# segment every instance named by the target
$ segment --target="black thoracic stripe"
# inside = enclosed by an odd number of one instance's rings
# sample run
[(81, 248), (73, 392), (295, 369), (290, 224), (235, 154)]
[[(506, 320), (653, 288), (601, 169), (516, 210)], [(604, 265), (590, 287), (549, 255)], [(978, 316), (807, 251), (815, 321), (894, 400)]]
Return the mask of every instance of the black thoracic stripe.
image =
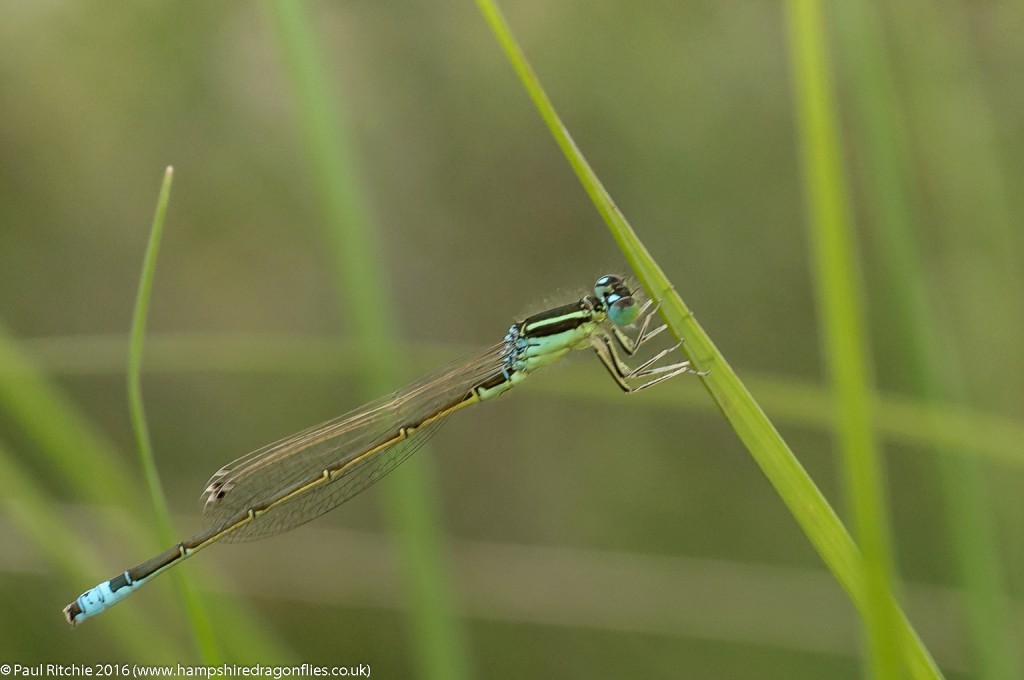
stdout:
[(590, 320), (590, 313), (580, 302), (576, 302), (546, 311), (528, 318), (520, 325), (522, 337), (544, 337), (557, 334), (577, 328), (582, 324)]

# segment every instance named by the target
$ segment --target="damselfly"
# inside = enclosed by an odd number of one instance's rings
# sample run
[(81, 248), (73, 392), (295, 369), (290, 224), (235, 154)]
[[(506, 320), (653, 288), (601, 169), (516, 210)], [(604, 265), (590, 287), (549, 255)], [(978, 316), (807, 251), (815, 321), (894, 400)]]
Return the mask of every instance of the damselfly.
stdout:
[[(620, 277), (607, 274), (596, 281), (594, 294), (535, 315), (512, 325), (502, 341), (482, 352), (455, 363), (388, 396), (239, 458), (213, 474), (201, 499), (210, 528), (87, 591), (64, 609), (65, 618), (72, 626), (107, 609), (156, 576), (217, 541), (241, 541), (258, 539), (290, 530), (342, 504), (384, 476), (419, 449), (446, 418), (461, 408), (497, 397), (527, 378), (533, 371), (557, 361), (572, 351), (591, 347), (620, 388), (627, 393), (638, 392), (685, 372), (696, 373), (688, 361), (657, 365), (680, 344), (661, 351), (632, 369), (622, 360), (620, 352), (630, 356), (666, 327), (650, 328), (656, 310), (649, 302), (641, 304)], [(634, 338), (623, 329), (639, 326)]]

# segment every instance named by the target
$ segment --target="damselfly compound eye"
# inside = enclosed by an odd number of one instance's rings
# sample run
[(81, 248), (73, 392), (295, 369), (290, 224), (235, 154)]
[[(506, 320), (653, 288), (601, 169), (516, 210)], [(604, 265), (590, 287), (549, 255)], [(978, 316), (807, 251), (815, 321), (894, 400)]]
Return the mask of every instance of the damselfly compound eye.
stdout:
[(605, 275), (598, 279), (595, 284), (595, 294), (599, 299), (604, 300), (611, 293), (624, 284), (620, 277), (613, 275)]
[(616, 326), (627, 326), (635, 322), (639, 315), (640, 311), (640, 306), (635, 299), (630, 296), (617, 298), (608, 305), (608, 317)]

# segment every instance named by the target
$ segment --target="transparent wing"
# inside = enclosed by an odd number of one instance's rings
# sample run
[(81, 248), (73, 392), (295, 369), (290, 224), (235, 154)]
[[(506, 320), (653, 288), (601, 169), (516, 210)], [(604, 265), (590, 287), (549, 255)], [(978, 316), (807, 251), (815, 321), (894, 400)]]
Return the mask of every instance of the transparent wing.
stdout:
[(290, 530), (335, 508), (378, 481), (407, 459), (427, 442), (447, 419), (440, 419), (419, 430), (412, 436), (384, 450), (375, 456), (356, 465), (344, 475), (328, 484), (314, 488), (287, 503), (273, 508), (224, 537), (224, 542), (239, 542), (260, 539)]
[[(248, 454), (227, 465), (212, 476), (201, 498), (204, 513), (215, 527), (220, 528), (232, 522), (237, 515), (280, 498), (322, 474), (325, 469), (336, 468), (393, 438), (401, 426), (420, 422), (467, 393), (484, 379), (501, 370), (505, 347), (498, 344), (479, 354), (454, 363), (400, 390), (332, 420), (310, 428)], [(443, 418), (413, 432), (409, 437), (366, 458), (326, 484), (313, 488), (262, 514), (224, 539), (237, 541), (264, 537), (291, 529), (340, 505), (388, 473), (422, 446), (443, 422)]]

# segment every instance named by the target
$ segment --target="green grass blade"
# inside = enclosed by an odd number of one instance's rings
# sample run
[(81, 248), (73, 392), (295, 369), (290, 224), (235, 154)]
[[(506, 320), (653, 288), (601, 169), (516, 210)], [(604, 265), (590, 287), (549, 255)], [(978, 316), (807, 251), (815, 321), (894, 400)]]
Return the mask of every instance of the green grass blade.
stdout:
[[(32, 356), (24, 351), (0, 323), (0, 408), (10, 422), (18, 424), (27, 441), (31, 441), (40, 454), (32, 457), (33, 462), (42, 465), (78, 497), (92, 505), (102, 507), (117, 506), (133, 513), (146, 504), (137, 479), (124, 472), (129, 468), (114, 446), (61, 390), (49, 381)], [(267, 663), (294, 660), (294, 655), (259, 625), (257, 617), (243, 608), (243, 615), (220, 635), (236, 659), (263, 658)], [(178, 632), (174, 618), (147, 616), (139, 620), (126, 613), (133, 605), (129, 603), (89, 624), (106, 628), (114, 639), (126, 629), (143, 638), (177, 639)], [(110, 577), (114, 568), (125, 565), (111, 565), (109, 561), (91, 560), (89, 550), (71, 550), (50, 561), (69, 575), (67, 598), (57, 604), (63, 606), (78, 591), (95, 584), (100, 577)], [(128, 514), (119, 526), (120, 538), (146, 554), (154, 554), (164, 546), (154, 539), (148, 522), (142, 522), (135, 514)], [(178, 603), (161, 581), (146, 588), (157, 598), (156, 608), (172, 610)], [(38, 541), (46, 555), (53, 540), (49, 534), (33, 532), (28, 537)], [(128, 344), (122, 340), (119, 352), (109, 358), (123, 367), (124, 348)], [(180, 649), (171, 660), (190, 659), (188, 650)], [(50, 614), (64, 626), (59, 607)], [(152, 654), (137, 656), (140, 661), (152, 660)], [(185, 568), (202, 569), (200, 563)], [(69, 565), (62, 558), (73, 557)], [(57, 502), (50, 497), (49, 506)]]
[[(364, 365), (366, 397), (375, 397), (394, 389), (407, 377), (396, 344), (397, 330), (387, 312), (390, 306), (385, 271), (365, 205), (352, 143), (347, 139), (344, 110), (333, 95), (335, 79), (327, 78), (316, 41), (300, 3), (267, 0), (266, 6), (278, 33), (298, 101), (298, 110), (317, 195), (322, 202), (328, 240), (335, 266), (337, 292), (345, 307), (343, 314), (351, 319), (358, 341), (358, 354)], [(456, 614), (456, 593), (444, 553), (439, 505), (430, 459), (422, 452), (395, 472), (381, 491), (397, 537), (410, 608), (415, 667), (424, 678), (454, 680), (470, 677), (469, 649)]]
[[(688, 309), (616, 206), (563, 125), (495, 4), (489, 0), (476, 1), (536, 107), (648, 293), (655, 300), (660, 301), (662, 314), (674, 334), (687, 340), (684, 349), (697, 366), (711, 372), (703, 379), (705, 386), (823, 559), (863, 616), (871, 610), (867, 571), (864, 559), (834, 511), (743, 384)], [(890, 592), (886, 591), (887, 606), (894, 610), (899, 628), (897, 643), (913, 678), (941, 678), (939, 670)]]
[(868, 677), (893, 678), (900, 676), (897, 622), (888, 601), (893, 587), (891, 541), (882, 466), (873, 431), (869, 361), (855, 236), (852, 228), (841, 155), (841, 149), (821, 6), (816, 0), (792, 0), (787, 3), (790, 55), (806, 198), (807, 224), (812, 242), (813, 270), (824, 343), (823, 353), (836, 396), (837, 433), (855, 525), (864, 557), (867, 605), (863, 615), (869, 650)]
[[(167, 167), (159, 195), (145, 255), (132, 321), (127, 376), (127, 392), (131, 423), (136, 442), (139, 461), (150, 497), (160, 539), (164, 545), (172, 545), (179, 539), (174, 531), (154, 456), (144, 409), (141, 385), (141, 366), (146, 323), (159, 248), (165, 223), (174, 169)], [(223, 662), (223, 655), (204, 606), (188, 574), (180, 569), (175, 569), (172, 576), (186, 608), (192, 633), (204, 661), (210, 666)]]
[[(958, 346), (943, 323), (939, 323), (935, 293), (930, 290), (919, 244), (920, 224), (911, 203), (911, 177), (907, 135), (899, 122), (903, 117), (882, 35), (881, 22), (872, 3), (860, 0), (835, 4), (837, 34), (849, 69), (865, 143), (863, 179), (873, 211), (878, 254), (889, 272), (884, 286), (894, 310), (890, 317), (908, 349), (906, 367), (918, 398), (939, 403), (962, 399), (966, 390), (961, 362), (948, 360), (949, 348)], [(937, 443), (934, 450), (947, 500), (947, 514), (954, 551), (964, 583), (967, 626), (980, 678), (1018, 678), (1024, 676), (1017, 647), (1012, 641), (1007, 604), (1006, 582), (1001, 563), (980, 460)], [(988, 431), (979, 427), (964, 443), (971, 446)], [(939, 427), (944, 416), (933, 412), (930, 419)]]

